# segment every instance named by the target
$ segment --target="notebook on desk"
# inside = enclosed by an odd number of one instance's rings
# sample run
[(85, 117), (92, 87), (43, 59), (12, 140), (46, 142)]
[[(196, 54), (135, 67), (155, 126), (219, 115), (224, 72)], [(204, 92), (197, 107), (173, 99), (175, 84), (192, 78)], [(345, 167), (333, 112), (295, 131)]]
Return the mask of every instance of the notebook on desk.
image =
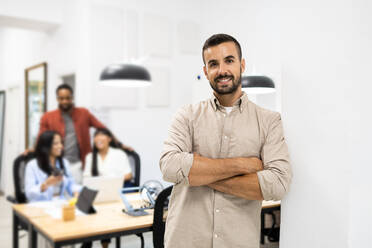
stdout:
[(121, 199), (119, 192), (121, 188), (122, 190), (123, 184), (123, 177), (91, 177), (87, 178), (84, 178), (83, 182), (84, 186), (89, 187), (87, 188), (92, 189), (98, 191), (97, 196), (94, 201), (94, 203), (108, 202), (115, 201), (120, 201)]

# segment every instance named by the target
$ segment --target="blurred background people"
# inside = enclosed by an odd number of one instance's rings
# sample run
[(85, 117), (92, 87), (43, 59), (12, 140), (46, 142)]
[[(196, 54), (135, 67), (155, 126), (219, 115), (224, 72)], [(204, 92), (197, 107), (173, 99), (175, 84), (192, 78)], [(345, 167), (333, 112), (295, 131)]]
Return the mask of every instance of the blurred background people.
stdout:
[(71, 174), (69, 163), (66, 159), (63, 158), (63, 147), (61, 135), (55, 131), (44, 131), (39, 137), (36, 146), (35, 152), (36, 158), (28, 162), (25, 173), (25, 193), (29, 202), (51, 200), (55, 197), (61, 198), (76, 197), (81, 190), (81, 186), (77, 184)]
[[(84, 159), (89, 152), (91, 152), (90, 135), (89, 131), (90, 127), (101, 128), (106, 128), (100, 121), (85, 108), (78, 107), (74, 107), (73, 90), (68, 84), (62, 84), (56, 88), (56, 92), (58, 104), (58, 109), (46, 112), (42, 117), (40, 121), (40, 126), (39, 135), (47, 130), (54, 130), (59, 132), (62, 136), (65, 149), (64, 154), (65, 158), (70, 162), (71, 173), (77, 183), (82, 183), (82, 172), (84, 169)], [(112, 136), (115, 141), (124, 149), (133, 150), (131, 147), (123, 145)]]
[(133, 176), (127, 155), (114, 140), (112, 133), (106, 128), (99, 128), (94, 132), (93, 147), (93, 152), (89, 153), (86, 158), (86, 165), (84, 173), (84, 177), (105, 176), (122, 176), (126, 186), (131, 186), (130, 181)]

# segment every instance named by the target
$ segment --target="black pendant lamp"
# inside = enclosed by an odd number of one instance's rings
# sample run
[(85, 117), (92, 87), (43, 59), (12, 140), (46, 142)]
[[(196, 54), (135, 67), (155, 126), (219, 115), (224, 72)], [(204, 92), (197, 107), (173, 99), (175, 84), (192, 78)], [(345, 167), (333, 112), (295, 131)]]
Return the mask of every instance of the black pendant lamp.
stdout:
[(100, 76), (100, 81), (101, 85), (113, 86), (118, 87), (142, 87), (151, 85), (151, 78), (150, 74), (146, 68), (142, 66), (134, 64), (111, 64), (106, 67), (102, 72)]
[(248, 94), (264, 94), (271, 93), (275, 92), (275, 85), (271, 78), (264, 76), (243, 76), (242, 79), (242, 90), (246, 92)]

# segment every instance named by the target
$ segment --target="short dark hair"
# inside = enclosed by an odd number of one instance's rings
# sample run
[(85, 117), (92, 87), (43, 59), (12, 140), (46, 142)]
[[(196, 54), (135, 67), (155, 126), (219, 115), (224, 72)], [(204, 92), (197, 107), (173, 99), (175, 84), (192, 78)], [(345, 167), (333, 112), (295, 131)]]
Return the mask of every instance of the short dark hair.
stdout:
[(222, 43), (227, 42), (233, 42), (235, 45), (238, 52), (239, 58), (240, 61), (242, 57), (241, 47), (238, 41), (233, 37), (227, 34), (222, 34), (222, 33), (220, 34), (215, 34), (206, 40), (203, 46), (202, 52), (202, 56), (204, 64), (205, 64), (204, 53), (204, 51), (210, 47), (216, 46)]
[(73, 90), (71, 86), (67, 84), (64, 83), (64, 84), (59, 85), (56, 90), (56, 94), (58, 95), (59, 90), (66, 89), (70, 91), (73, 96)]

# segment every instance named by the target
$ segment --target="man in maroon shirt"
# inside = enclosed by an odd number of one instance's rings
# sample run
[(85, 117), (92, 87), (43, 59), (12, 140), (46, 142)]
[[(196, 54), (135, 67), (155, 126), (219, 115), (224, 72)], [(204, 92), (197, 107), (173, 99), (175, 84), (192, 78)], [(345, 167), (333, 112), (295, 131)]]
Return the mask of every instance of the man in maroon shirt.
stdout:
[[(62, 136), (64, 141), (64, 157), (70, 162), (71, 172), (77, 183), (81, 183), (85, 157), (91, 150), (90, 135), (89, 131), (90, 127), (101, 128), (106, 128), (102, 123), (85, 108), (77, 107), (74, 106), (73, 97), (73, 90), (68, 84), (61, 84), (56, 90), (58, 105), (59, 108), (55, 110), (46, 112), (41, 118), (40, 125), (39, 135), (45, 131), (52, 130), (59, 132)], [(129, 150), (134, 150), (132, 148), (124, 145), (122, 145), (123, 148)]]

